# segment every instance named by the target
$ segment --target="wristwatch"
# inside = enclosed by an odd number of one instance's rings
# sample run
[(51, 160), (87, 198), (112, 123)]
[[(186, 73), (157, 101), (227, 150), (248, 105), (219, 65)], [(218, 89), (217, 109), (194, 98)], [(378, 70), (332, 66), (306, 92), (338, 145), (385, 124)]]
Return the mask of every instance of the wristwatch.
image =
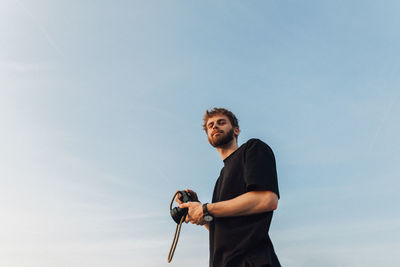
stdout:
[(213, 221), (214, 219), (214, 217), (208, 212), (207, 205), (209, 203), (204, 203), (202, 207), (203, 207), (203, 217), (204, 221), (209, 222)]

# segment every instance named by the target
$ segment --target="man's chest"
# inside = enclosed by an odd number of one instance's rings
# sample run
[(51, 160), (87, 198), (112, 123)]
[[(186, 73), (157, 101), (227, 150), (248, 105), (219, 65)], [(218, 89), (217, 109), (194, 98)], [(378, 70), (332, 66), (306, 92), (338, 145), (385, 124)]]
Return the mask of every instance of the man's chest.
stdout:
[(244, 177), (244, 172), (245, 172), (242, 162), (236, 162), (224, 167), (219, 178), (218, 179), (214, 189), (213, 202), (222, 201), (232, 199), (242, 194), (246, 193), (246, 185)]

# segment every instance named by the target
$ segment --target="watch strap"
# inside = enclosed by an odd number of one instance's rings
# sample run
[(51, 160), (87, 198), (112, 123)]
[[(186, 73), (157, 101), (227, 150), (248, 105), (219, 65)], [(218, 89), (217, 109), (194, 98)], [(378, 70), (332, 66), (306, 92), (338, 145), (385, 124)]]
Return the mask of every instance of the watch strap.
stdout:
[(213, 217), (213, 215), (209, 213), (208, 209), (207, 208), (207, 204), (209, 203), (204, 203), (202, 207), (203, 207), (203, 217), (207, 215), (209, 215)]
[(208, 213), (207, 204), (209, 203), (204, 203), (202, 207), (203, 209), (203, 217), (208, 214), (210, 213)]

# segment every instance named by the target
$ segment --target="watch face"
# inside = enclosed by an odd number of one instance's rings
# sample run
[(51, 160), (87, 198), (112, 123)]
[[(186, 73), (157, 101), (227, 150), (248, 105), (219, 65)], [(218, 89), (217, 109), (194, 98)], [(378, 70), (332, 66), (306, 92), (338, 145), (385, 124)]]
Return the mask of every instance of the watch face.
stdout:
[(213, 219), (213, 217), (209, 215), (205, 215), (204, 218), (205, 221), (207, 222), (211, 222)]

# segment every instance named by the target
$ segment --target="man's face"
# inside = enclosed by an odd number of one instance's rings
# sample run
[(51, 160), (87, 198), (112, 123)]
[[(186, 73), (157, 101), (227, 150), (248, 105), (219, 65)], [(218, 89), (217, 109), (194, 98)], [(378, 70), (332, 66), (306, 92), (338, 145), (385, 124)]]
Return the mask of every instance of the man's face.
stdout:
[(235, 138), (235, 134), (238, 136), (239, 130), (236, 126), (236, 129), (233, 128), (229, 119), (227, 116), (220, 114), (222, 115), (216, 115), (210, 118), (207, 122), (207, 130), (208, 140), (210, 144), (214, 147), (222, 147), (231, 142)]

